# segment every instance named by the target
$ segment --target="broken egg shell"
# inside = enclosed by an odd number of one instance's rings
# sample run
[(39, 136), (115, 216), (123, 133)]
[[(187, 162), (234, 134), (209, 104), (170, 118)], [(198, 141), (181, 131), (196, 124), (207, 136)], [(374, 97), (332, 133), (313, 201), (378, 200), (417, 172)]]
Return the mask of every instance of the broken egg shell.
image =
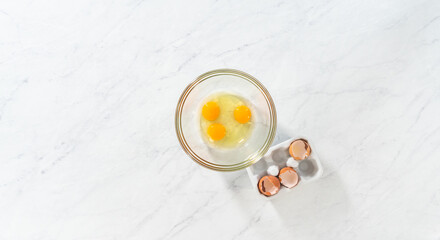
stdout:
[(261, 177), (258, 183), (258, 188), (261, 194), (262, 194), (268, 197), (277, 194), (279, 191), (281, 186), (280, 183), (279, 179), (277, 177), (269, 175)]
[(311, 152), (311, 148), (307, 140), (303, 139), (297, 139), (292, 142), (289, 147), (289, 153), (292, 157), (294, 159), (299, 161), (302, 160), (306, 159), (310, 154)]
[(300, 163), (292, 158), (289, 158), (286, 163), (287, 166), (290, 167), (294, 168), (298, 167), (299, 164)]
[(299, 176), (295, 170), (291, 167), (285, 167), (281, 169), (278, 177), (281, 184), (286, 187), (288, 188), (292, 188), (296, 186), (298, 184), (299, 180)]
[(277, 176), (279, 172), (279, 170), (278, 166), (274, 165), (270, 166), (267, 170), (267, 172), (268, 174), (273, 176)]

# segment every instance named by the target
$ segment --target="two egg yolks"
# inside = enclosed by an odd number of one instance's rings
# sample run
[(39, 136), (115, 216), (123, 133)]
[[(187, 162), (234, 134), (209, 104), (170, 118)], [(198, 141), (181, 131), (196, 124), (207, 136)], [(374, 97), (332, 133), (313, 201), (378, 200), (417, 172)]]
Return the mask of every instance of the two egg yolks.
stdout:
[[(217, 119), (220, 113), (220, 108), (216, 103), (212, 101), (205, 104), (202, 109), (202, 115), (206, 120), (213, 121)], [(207, 133), (212, 140), (216, 141), (220, 140), (224, 138), (226, 134), (226, 129), (222, 124), (218, 123), (213, 123), (207, 128)], [(246, 123), (250, 120), (251, 116), (251, 110), (246, 106), (242, 105), (235, 108), (234, 113), (234, 117), (236, 121), (242, 124)]]

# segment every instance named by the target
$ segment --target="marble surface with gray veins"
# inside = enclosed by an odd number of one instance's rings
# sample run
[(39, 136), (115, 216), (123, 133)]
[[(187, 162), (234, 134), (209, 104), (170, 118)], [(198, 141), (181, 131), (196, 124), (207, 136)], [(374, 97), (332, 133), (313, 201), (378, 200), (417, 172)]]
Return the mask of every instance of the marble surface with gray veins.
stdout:
[[(0, 8), (0, 240), (45, 239), (44, 240), (174, 239), (440, 239), (440, 0), (352, 1), (348, 0), (288, 1), (196, 1), (142, 0), (108, 1), (2, 0)], [(208, 170), (191, 161), (180, 148), (174, 129), (174, 112), (179, 96), (185, 87), (201, 73), (218, 68), (232, 68), (244, 71), (258, 78), (269, 90), (277, 107), (279, 130), (277, 140), (295, 134), (308, 136), (324, 165), (323, 179), (299, 187), (289, 194), (273, 200), (264, 199), (256, 193), (244, 170), (225, 174)]]

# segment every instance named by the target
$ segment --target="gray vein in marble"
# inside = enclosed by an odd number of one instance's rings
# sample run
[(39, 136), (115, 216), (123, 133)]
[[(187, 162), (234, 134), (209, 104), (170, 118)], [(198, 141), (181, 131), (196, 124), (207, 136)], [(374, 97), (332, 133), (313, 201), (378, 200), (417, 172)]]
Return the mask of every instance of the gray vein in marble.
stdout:
[(26, 79), (17, 84), (15, 88), (11, 90), (9, 96), (4, 99), (0, 105), (0, 121), (1, 121), (4, 114), (4, 112), (9, 102), (13, 101), (14, 96), (27, 82), (28, 84), (28, 79)]
[(212, 193), (207, 199), (201, 206), (197, 206), (194, 211), (190, 213), (183, 219), (171, 227), (168, 234), (163, 237), (163, 239), (169, 239), (176, 235), (177, 235), (182, 231), (190, 224), (200, 211), (206, 208), (217, 194), (218, 193)]
[[(0, 197), (0, 239), (181, 239), (207, 236), (211, 239), (267, 239), (267, 233), (277, 240), (305, 236), (309, 239), (420, 239), (438, 236), (439, 208), (440, 135), (439, 52), (439, 2), (434, 0), (422, 1), (351, 2), (339, 0), (311, 2), (222, 2), (138, 1), (91, 1), (79, 0), (74, 2), (14, 1), (0, 3), (0, 26), (3, 34), (0, 40)], [(244, 171), (229, 174), (212, 172), (196, 164), (181, 149), (175, 135), (173, 118), (177, 99), (186, 85), (199, 75), (214, 68), (237, 68), (256, 76), (269, 90), (277, 105), (279, 130), (277, 137), (297, 133), (310, 138), (324, 165), (323, 178), (274, 201), (263, 198), (251, 186)]]
[(436, 16), (427, 23), (421, 27), (417, 32), (416, 30), (416, 34), (417, 34), (423, 31), (429, 27), (438, 20), (440, 19), (440, 16)]
[[(245, 228), (240, 230), (238, 233), (234, 234), (232, 238), (231, 239), (233, 240), (241, 238), (253, 225), (259, 223), (261, 219), (262, 211), (256, 211), (251, 217), (249, 222)], [(267, 205), (268, 202), (265, 202), (260, 208), (260, 209), (264, 209), (264, 206)]]

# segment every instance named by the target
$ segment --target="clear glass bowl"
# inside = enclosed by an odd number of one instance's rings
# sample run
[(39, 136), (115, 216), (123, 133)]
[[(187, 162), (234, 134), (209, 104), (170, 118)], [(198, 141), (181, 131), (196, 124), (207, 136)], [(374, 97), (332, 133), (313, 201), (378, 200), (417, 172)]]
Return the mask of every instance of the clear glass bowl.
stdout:
[[(264, 86), (256, 79), (248, 74), (237, 70), (229, 69), (220, 69), (205, 73), (200, 76), (185, 89), (180, 98), (177, 107), (175, 117), (175, 125), (178, 139), (185, 152), (197, 163), (207, 168), (219, 171), (233, 171), (245, 168), (255, 163), (266, 153), (273, 142), (276, 130), (276, 110), (272, 98)], [(238, 95), (246, 99), (251, 105), (253, 128), (252, 133), (245, 143), (238, 147), (229, 149), (212, 147), (203, 139), (200, 124), (201, 109), (204, 102), (207, 97), (218, 92), (223, 92)]]

